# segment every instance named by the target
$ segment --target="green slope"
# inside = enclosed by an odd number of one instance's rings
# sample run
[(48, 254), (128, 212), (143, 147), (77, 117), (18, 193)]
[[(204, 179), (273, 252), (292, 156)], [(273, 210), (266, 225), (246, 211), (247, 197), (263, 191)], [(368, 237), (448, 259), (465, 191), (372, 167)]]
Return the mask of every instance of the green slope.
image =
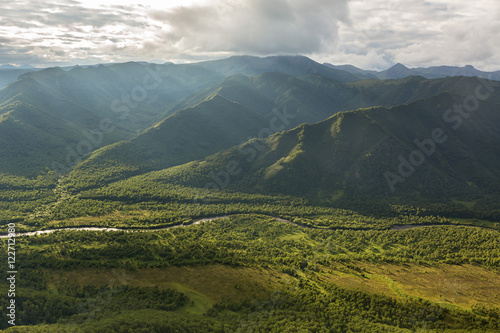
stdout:
[[(2, 134), (0, 172), (24, 176), (34, 176), (49, 168), (61, 172), (69, 170), (88, 157), (88, 152), (133, 137), (176, 111), (193, 107), (215, 94), (237, 103), (263, 116), (270, 122), (276, 115), (273, 110), (291, 115), (285, 119), (285, 126), (274, 126), (273, 131), (293, 128), (302, 123), (312, 123), (325, 119), (339, 111), (379, 105), (390, 106), (411, 102), (421, 98), (426, 98), (442, 92), (464, 92), (473, 90), (479, 81), (473, 78), (453, 78), (429, 81), (417, 77), (399, 80), (385, 81), (370, 80), (354, 82), (332, 74), (322, 66), (305, 57), (272, 57), (268, 58), (236, 57), (213, 62), (184, 65), (165, 64), (161, 65), (130, 63), (83, 68), (76, 67), (68, 71), (58, 68), (51, 68), (22, 75), (19, 80), (0, 91), (0, 127)], [(225, 76), (235, 73), (253, 74), (265, 71), (276, 71), (248, 78), (239, 74), (223, 80)]]
[[(378, 105), (389, 106), (408, 103), (447, 92), (455, 92), (467, 95), (473, 93), (480, 82), (473, 78), (452, 78), (436, 80), (428, 80), (418, 77), (397, 80), (383, 81), (370, 80), (351, 83), (342, 83), (317, 75), (299, 78), (281, 73), (266, 73), (252, 77), (238, 75), (232, 76), (215, 85), (203, 90), (184, 99), (171, 109), (182, 109), (177, 113), (182, 114), (185, 108), (189, 109), (195, 107), (217, 95), (233, 102), (232, 106), (242, 106), (255, 112), (250, 115), (255, 115), (262, 127), (245, 129), (246, 119), (238, 130), (245, 134), (243, 140), (249, 137), (264, 138), (275, 132), (293, 128), (301, 124), (318, 122), (331, 116), (340, 110)], [(174, 138), (154, 138), (151, 134), (157, 131), (147, 132), (136, 139), (100, 151), (70, 176), (80, 182), (85, 178), (89, 179), (84, 187), (88, 187), (96, 178), (101, 180), (98, 185), (150, 170), (155, 170), (201, 158), (217, 151), (209, 150), (198, 154), (190, 153), (190, 149), (174, 152), (167, 149), (167, 142), (176, 142)], [(227, 122), (227, 132), (232, 126), (230, 122), (238, 122), (237, 117)], [(490, 102), (498, 101), (499, 97), (497, 93), (490, 97)], [(198, 137), (196, 131), (191, 133), (194, 141)], [(238, 141), (230, 141), (233, 145), (240, 143), (242, 139), (238, 137)], [(171, 156), (179, 155), (178, 160), (171, 157), (165, 160), (166, 155)], [(209, 107), (205, 112), (212, 112), (217, 108)], [(177, 133), (178, 128), (172, 128), (173, 133)], [(173, 118), (167, 120), (165, 124), (172, 122)], [(193, 142), (189, 142), (189, 147), (193, 147)], [(398, 126), (398, 124), (391, 124), (387, 126)], [(207, 136), (203, 140), (212, 140)], [(192, 116), (186, 115), (188, 119)]]
[[(500, 186), (500, 133), (498, 125), (500, 121), (499, 104), (484, 101), (478, 110), (457, 129), (452, 129), (453, 124), (443, 121), (443, 106), (450, 106), (463, 100), (464, 96), (443, 94), (430, 99), (387, 109), (380, 107), (340, 113), (324, 121), (311, 125), (302, 125), (292, 130), (277, 134), (265, 140), (254, 140), (245, 144), (211, 156), (204, 160), (165, 170), (150, 176), (162, 178), (162, 182), (204, 188), (214, 188), (214, 173), (225, 189), (253, 193), (298, 195), (324, 203), (350, 204), (361, 203), (392, 198), (393, 202), (412, 203), (448, 202), (453, 199), (467, 201), (490, 196), (498, 196)], [(402, 159), (409, 161), (411, 155), (418, 164), (401, 176), (398, 171)], [(242, 170), (227, 183), (226, 166), (234, 162)], [(434, 129), (442, 129), (442, 133), (434, 137), (447, 138), (441, 143), (429, 144)], [(393, 185), (394, 193), (386, 177), (388, 172), (400, 177)], [(419, 148), (414, 140), (427, 143), (425, 148)], [(418, 159), (419, 155), (424, 156), (422, 164)]]
[(219, 95), (213, 95), (195, 107), (177, 112), (168, 117), (156, 125), (132, 139), (109, 146), (97, 151), (87, 160), (70, 173), (65, 181), (72, 186), (78, 188), (92, 187), (131, 175), (150, 170), (160, 169), (202, 158), (245, 141), (266, 125), (265, 119), (260, 115), (236, 103), (227, 100)]
[[(474, 95), (476, 87), (482, 83), (475, 78), (460, 77), (431, 80), (418, 77), (382, 81), (378, 80), (366, 80), (346, 83), (333, 80), (317, 74), (300, 77), (293, 76), (281, 73), (265, 73), (251, 77), (247, 77), (239, 74), (230, 77), (215, 85), (203, 90), (184, 99), (172, 108), (178, 110), (196, 105), (201, 101), (215, 93), (219, 94), (227, 99), (243, 105), (265, 116), (272, 117), (272, 110), (276, 108), (281, 110), (285, 109), (295, 117), (289, 119), (287, 130), (303, 123), (311, 123), (323, 120), (331, 116), (337, 112), (375, 106), (392, 106), (409, 103), (443, 93), (459, 93), (469, 95)], [(497, 92), (490, 100), (500, 101), (500, 96)]]

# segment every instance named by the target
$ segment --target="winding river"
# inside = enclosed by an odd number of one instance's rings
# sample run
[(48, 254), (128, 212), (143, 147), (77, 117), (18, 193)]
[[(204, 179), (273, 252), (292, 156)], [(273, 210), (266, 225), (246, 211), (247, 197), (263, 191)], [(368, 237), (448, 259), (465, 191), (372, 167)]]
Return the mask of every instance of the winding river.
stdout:
[[(165, 230), (182, 227), (187, 227), (203, 223), (221, 219), (229, 218), (231, 215), (224, 215), (220, 216), (203, 218), (196, 220), (192, 224), (183, 225), (183, 224), (159, 228), (147, 229), (125, 229), (106, 227), (77, 227), (61, 228), (42, 230), (32, 232), (28, 232), (16, 233), (16, 237), (26, 236), (30, 236), (46, 234), (52, 233), (58, 231), (106, 231), (110, 232), (113, 231), (136, 232), (149, 232)], [(281, 218), (274, 217), (278, 222), (286, 223), (301, 227), (306, 227)], [(0, 239), (10, 237), (7, 235), (0, 235)]]
[[(125, 229), (106, 227), (74, 227), (50, 229), (30, 232), (15, 233), (16, 237), (40, 235), (52, 233), (58, 231), (105, 231), (110, 232), (114, 231), (116, 232), (120, 231), (129, 232), (151, 232), (165, 230), (182, 227), (187, 227), (199, 224), (204, 222), (208, 222), (216, 220), (229, 218), (232, 215), (221, 215), (223, 216), (208, 217), (199, 219), (190, 224), (184, 225), (183, 224), (159, 228), (147, 229)], [(432, 227), (437, 226), (465, 226), (485, 228), (484, 227), (467, 225), (441, 224), (433, 224), (431, 225), (397, 225), (393, 226), (388, 230), (400, 230), (398, 231), (408, 230), (416, 228)], [(327, 228), (321, 228), (310, 226), (301, 225), (279, 217), (269, 216), (280, 222), (303, 228), (313, 229), (332, 230)], [(7, 235), (0, 235), (0, 239), (10, 237)], [(340, 230), (345, 228), (336, 228)]]

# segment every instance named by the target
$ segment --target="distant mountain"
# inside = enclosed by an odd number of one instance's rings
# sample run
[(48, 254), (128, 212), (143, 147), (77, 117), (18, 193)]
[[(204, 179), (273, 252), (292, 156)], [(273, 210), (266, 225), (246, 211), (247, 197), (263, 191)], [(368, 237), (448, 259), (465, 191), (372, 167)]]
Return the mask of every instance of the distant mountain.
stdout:
[(337, 66), (330, 64), (323, 64), (326, 66), (333, 69), (343, 70), (355, 75), (366, 76), (383, 80), (388, 79), (398, 79), (413, 76), (421, 76), (428, 79), (432, 79), (456, 76), (477, 77), (500, 81), (500, 71), (490, 72), (486, 72), (475, 69), (473, 66), (468, 65), (463, 67), (443, 66), (437, 66), (425, 68), (413, 68), (411, 69), (399, 63), (384, 71), (376, 72), (378, 71), (364, 70), (351, 65), (345, 65)]
[(326, 63), (322, 65), (324, 65), (330, 68), (341, 70), (357, 75), (366, 77), (374, 79), (379, 79), (378, 75), (377, 77), (378, 72), (376, 71), (364, 70), (359, 68), (352, 65), (340, 65), (336, 66), (328, 63)]
[[(6, 78), (5, 84), (11, 84), (0, 92), (0, 129), (2, 133), (0, 153), (0, 172), (22, 175), (34, 175), (56, 165), (65, 170), (88, 156), (84, 154), (75, 154), (78, 145), (88, 142), (88, 132), (98, 129), (103, 119), (112, 123), (113, 133), (105, 136), (95, 145), (84, 144), (91, 150), (132, 137), (180, 109), (175, 107), (182, 99), (220, 81), (232, 73), (282, 71), (297, 74), (318, 73), (344, 80), (354, 80), (358, 78), (348, 73), (329, 69), (305, 57), (276, 57), (272, 58), (234, 57), (209, 63), (180, 65), (169, 64), (159, 65), (132, 63), (65, 68), (51, 68), (22, 74), (17, 82), (12, 76)], [(304, 120), (318, 121), (329, 115), (320, 113), (313, 118), (304, 117)], [(145, 89), (145, 84), (154, 85), (154, 89)], [(160, 77), (158, 85), (155, 75)], [(18, 140), (26, 137), (26, 141)]]
[(9, 70), (16, 69), (19, 67), (8, 64), (4, 64), (6, 65), (1, 65), (0, 68), (0, 70)]
[[(463, 97), (444, 93), (429, 99), (405, 105), (388, 108), (379, 107), (339, 113), (328, 119), (312, 125), (305, 124), (291, 130), (277, 134), (265, 140), (254, 140), (198, 161), (146, 175), (148, 181), (204, 188), (208, 184), (216, 183), (227, 190), (257, 193), (295, 195), (326, 203), (340, 202), (345, 205), (389, 198), (405, 203), (444, 202), (451, 200), (471, 200), (488, 195), (500, 195), (500, 121), (499, 104), (487, 101), (481, 104), (480, 108), (457, 128), (452, 129), (457, 123), (443, 119), (443, 107), (463, 102)], [(226, 176), (228, 163), (239, 169), (238, 175)]]
[(407, 67), (402, 64), (398, 63), (392, 67), (387, 70), (382, 72), (377, 75), (379, 79), (398, 79), (408, 77), (414, 75), (419, 75)]
[(0, 70), (4, 70), (21, 69), (36, 69), (36, 67), (27, 64), (20, 66), (15, 66), (10, 64), (6, 64), (4, 65), (0, 65)]
[(500, 80), (500, 71), (490, 72), (486, 72), (478, 70), (472, 66), (468, 65), (468, 66), (461, 67), (441, 66), (425, 68), (419, 68), (413, 69), (421, 75), (430, 78), (434, 77), (451, 76), (463, 76), (470, 77), (474, 76), (478, 77), (485, 78), (492, 80)]
[(318, 74), (330, 79), (342, 82), (350, 82), (368, 78), (368, 76), (353, 74), (343, 70), (333, 69), (318, 63), (304, 56), (275, 56), (262, 58), (251, 56), (234, 56), (226, 59), (196, 63), (196, 65), (204, 67), (222, 74), (226, 76), (230, 76), (236, 74), (241, 74), (249, 76), (257, 75), (268, 72), (276, 72), (296, 76), (302, 76), (312, 74)]

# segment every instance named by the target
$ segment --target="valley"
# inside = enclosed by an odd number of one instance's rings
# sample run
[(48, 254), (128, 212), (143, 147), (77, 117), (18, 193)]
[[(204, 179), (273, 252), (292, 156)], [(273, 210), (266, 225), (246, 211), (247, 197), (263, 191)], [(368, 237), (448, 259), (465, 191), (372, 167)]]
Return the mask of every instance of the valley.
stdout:
[[(16, 269), (16, 327), (9, 327), (6, 313), (0, 314), (0, 328), (8, 332), (474, 332), (500, 332), (500, 82), (469, 75), (458, 77), (452, 69), (426, 71), (430, 77), (419, 76), (399, 66), (383, 74), (324, 65), (303, 56), (237, 57), (187, 64), (133, 62), (84, 67), (29, 70), (0, 91), (0, 248), (7, 254), (10, 239), (15, 239)], [(0, 305), (7, 308), (8, 281), (0, 282)], [(7, 260), (0, 262), (2, 271), (9, 271)], [(7, 235), (13, 225), (16, 235)]]

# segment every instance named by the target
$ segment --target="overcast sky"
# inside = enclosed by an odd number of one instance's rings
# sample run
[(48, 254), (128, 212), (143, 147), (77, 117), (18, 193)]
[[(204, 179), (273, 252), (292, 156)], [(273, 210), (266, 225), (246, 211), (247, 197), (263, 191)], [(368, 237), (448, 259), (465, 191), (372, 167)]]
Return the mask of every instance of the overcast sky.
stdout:
[(441, 65), (471, 65), (484, 70), (500, 70), (500, 1), (496, 0), (313, 0), (169, 0), (162, 1), (134, 0), (83, 1), (69, 0), (25, 1), (0, 1), (0, 64), (45, 66), (133, 61), (138, 60), (161, 63), (169, 61), (184, 62), (218, 58), (241, 54), (259, 55), (300, 54), (308, 56), (317, 61), (338, 64), (351, 64), (366, 69), (385, 69), (399, 62), (411, 67)]

